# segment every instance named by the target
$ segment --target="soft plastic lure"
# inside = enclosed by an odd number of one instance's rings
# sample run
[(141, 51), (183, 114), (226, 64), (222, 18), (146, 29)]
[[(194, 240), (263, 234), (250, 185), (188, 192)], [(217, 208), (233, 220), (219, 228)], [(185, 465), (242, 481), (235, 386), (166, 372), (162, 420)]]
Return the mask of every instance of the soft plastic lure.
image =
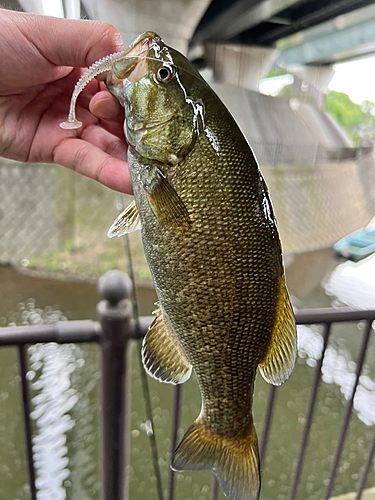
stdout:
[(71, 99), (68, 120), (60, 123), (60, 127), (64, 129), (76, 129), (81, 127), (83, 123), (76, 119), (75, 111), (76, 101), (78, 96), (90, 81), (95, 77), (100, 74), (111, 70), (113, 62), (125, 55), (125, 51), (119, 52), (108, 55), (96, 62), (88, 68), (78, 81), (75, 86)]
[(91, 80), (100, 74), (105, 72), (112, 71), (116, 77), (120, 78), (124, 69), (130, 66), (136, 67), (140, 59), (148, 49), (149, 44), (153, 42), (153, 38), (154, 34), (150, 32), (146, 32), (140, 36), (124, 51), (111, 54), (99, 60), (89, 67), (81, 77), (76, 84), (71, 99), (69, 113), (67, 121), (60, 123), (60, 127), (64, 129), (76, 129), (81, 127), (83, 123), (76, 119), (75, 109), (77, 98), (82, 91)]

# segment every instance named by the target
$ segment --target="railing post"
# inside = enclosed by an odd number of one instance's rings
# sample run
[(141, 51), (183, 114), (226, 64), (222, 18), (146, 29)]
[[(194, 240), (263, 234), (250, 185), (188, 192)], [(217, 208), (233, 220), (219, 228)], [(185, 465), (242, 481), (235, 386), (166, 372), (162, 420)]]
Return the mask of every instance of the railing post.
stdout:
[(101, 386), (102, 445), (102, 500), (124, 500), (128, 498), (128, 475), (126, 470), (128, 466), (127, 420), (129, 405), (129, 391), (126, 386), (129, 381), (130, 367), (128, 360), (128, 342), (132, 337), (131, 317), (132, 311), (132, 304), (129, 298), (132, 286), (129, 277), (120, 271), (109, 271), (99, 279), (98, 290), (104, 299), (98, 304), (97, 309), (102, 327), (101, 364), (102, 371)]

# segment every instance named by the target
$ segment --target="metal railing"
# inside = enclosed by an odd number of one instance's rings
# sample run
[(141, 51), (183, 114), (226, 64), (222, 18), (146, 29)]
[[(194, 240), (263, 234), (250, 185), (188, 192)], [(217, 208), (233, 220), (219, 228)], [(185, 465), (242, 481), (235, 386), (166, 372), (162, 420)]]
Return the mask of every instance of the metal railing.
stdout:
[[(102, 471), (102, 500), (123, 500), (128, 498), (128, 478), (126, 473), (128, 461), (128, 435), (129, 395), (127, 390), (129, 378), (129, 364), (127, 360), (129, 340), (138, 340), (145, 335), (152, 318), (143, 316), (136, 321), (132, 319), (131, 282), (127, 276), (117, 271), (112, 271), (103, 276), (99, 281), (99, 290), (104, 300), (98, 304), (100, 323), (86, 320), (61, 322), (51, 325), (0, 328), (0, 346), (18, 346), (24, 424), (31, 500), (37, 500), (37, 494), (30, 411), (30, 397), (27, 376), (27, 346), (31, 344), (54, 342), (59, 344), (96, 342), (101, 345)], [(365, 327), (356, 366), (355, 380), (347, 404), (324, 498), (328, 500), (331, 496), (352, 413), (355, 394), (362, 371), (375, 317), (375, 310), (363, 311), (325, 309), (317, 310), (300, 310), (296, 315), (297, 325), (308, 325), (319, 324), (324, 325), (322, 352), (316, 366), (303, 428), (301, 441), (290, 492), (290, 500), (295, 500), (300, 482), (321, 378), (321, 371), (333, 323), (365, 321)], [(260, 441), (260, 461), (264, 464), (275, 406), (277, 388), (270, 385), (262, 435)], [(171, 436), (171, 452), (176, 448), (182, 401), (182, 387), (178, 384), (175, 388)], [(375, 451), (375, 434), (357, 490), (356, 500), (360, 500), (367, 481)], [(170, 469), (167, 498), (171, 500), (175, 499), (175, 473)], [(212, 486), (211, 499), (216, 500), (219, 492), (218, 483), (214, 478)]]

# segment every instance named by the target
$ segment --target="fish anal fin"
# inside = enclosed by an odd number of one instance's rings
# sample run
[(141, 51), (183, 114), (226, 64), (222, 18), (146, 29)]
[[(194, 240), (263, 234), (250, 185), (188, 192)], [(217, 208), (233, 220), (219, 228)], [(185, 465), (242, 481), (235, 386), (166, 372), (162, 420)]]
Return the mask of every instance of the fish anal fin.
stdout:
[(259, 365), (260, 372), (265, 380), (274, 385), (280, 385), (289, 378), (293, 370), (295, 362), (297, 349), (297, 338), (294, 314), (286, 287), (284, 277), (282, 277), (276, 316), (275, 325), (272, 334), (270, 344), (266, 353)]
[(143, 341), (142, 348), (142, 358), (143, 364), (148, 374), (160, 381), (173, 384), (179, 384), (184, 382), (190, 377), (192, 366), (184, 353), (161, 308), (156, 311), (156, 316), (149, 329)]
[(157, 181), (151, 190), (146, 188), (145, 188), (148, 200), (155, 215), (162, 224), (183, 230), (186, 230), (189, 226), (191, 222), (188, 211), (179, 195), (161, 171), (158, 171), (157, 176)]
[(110, 228), (108, 232), (108, 237), (121, 236), (141, 229), (141, 225), (139, 213), (136, 205), (134, 200), (116, 219)]
[(255, 500), (259, 499), (260, 483), (260, 472), (257, 439), (255, 429), (252, 422), (248, 433), (242, 438), (230, 438), (212, 433), (209, 428), (205, 427), (200, 418), (189, 428), (175, 452), (171, 466), (174, 471), (199, 470), (210, 470), (216, 475), (223, 490), (228, 500)]

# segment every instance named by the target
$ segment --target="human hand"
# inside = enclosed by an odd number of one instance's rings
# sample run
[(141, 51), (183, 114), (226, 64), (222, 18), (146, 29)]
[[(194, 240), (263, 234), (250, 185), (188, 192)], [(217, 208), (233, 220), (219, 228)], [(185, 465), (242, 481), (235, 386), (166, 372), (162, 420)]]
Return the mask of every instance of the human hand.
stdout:
[(57, 163), (94, 179), (113, 189), (126, 193), (131, 193), (131, 186), (126, 160), (126, 144), (123, 132), (124, 113), (117, 100), (106, 90), (103, 82), (92, 80), (79, 97), (77, 103), (77, 115), (84, 125), (78, 130), (62, 130), (58, 124), (66, 119), (74, 86), (86, 67), (108, 54), (123, 50), (120, 33), (112, 26), (103, 22), (60, 19), (16, 12), (0, 9), (0, 51), (2, 58), (0, 69), (0, 156), (25, 162)]

